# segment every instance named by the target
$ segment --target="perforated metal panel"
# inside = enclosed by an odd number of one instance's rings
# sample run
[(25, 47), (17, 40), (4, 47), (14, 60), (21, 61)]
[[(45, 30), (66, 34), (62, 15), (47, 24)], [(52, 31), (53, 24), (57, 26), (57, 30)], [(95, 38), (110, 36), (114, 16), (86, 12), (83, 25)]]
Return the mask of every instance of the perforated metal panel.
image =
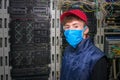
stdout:
[[(10, 3), (9, 11), (11, 19), (10, 26), (10, 41), (11, 45), (10, 54), (10, 62), (12, 67), (11, 74), (13, 79), (16, 80), (39, 80), (47, 80), (49, 76), (50, 71), (50, 67), (48, 66), (50, 63), (50, 15), (49, 4), (47, 1), (35, 0), (11, 0)], [(40, 72), (37, 72), (38, 71)]]

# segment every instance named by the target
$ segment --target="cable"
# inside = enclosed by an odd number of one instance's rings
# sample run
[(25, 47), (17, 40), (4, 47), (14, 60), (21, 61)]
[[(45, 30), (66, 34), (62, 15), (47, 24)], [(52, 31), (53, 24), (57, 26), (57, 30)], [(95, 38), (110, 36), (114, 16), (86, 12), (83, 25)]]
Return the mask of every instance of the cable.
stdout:
[(90, 7), (89, 5), (84, 3), (79, 2), (72, 4), (71, 4), (70, 8), (74, 9), (78, 9), (76, 8), (81, 9), (86, 12), (94, 12), (95, 10), (91, 8)]
[(89, 11), (90, 12), (94, 12), (95, 10), (91, 8), (89, 7), (91, 6), (86, 5), (85, 6)]
[(96, 10), (88, 10), (86, 9), (82, 6), (80, 6), (81, 9), (86, 12), (92, 12)]

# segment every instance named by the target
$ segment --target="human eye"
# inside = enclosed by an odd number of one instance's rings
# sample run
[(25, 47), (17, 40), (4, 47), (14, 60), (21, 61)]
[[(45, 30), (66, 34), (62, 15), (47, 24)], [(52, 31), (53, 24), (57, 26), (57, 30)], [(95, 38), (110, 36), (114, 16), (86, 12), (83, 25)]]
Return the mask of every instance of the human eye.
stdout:
[(72, 27), (77, 28), (80, 26), (76, 25)]
[(64, 28), (65, 30), (70, 28), (70, 26), (64, 26)]

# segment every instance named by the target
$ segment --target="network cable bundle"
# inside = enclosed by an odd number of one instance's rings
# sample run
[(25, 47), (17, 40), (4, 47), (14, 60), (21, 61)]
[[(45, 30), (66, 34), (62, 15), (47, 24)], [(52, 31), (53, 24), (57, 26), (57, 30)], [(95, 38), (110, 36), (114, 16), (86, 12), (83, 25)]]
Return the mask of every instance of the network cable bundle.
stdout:
[(11, 20), (9, 25), (10, 29), (9, 33), (10, 35), (10, 56), (10, 64), (12, 68), (11, 71), (11, 75), (13, 80), (48, 80), (50, 69), (48, 66), (50, 63), (50, 21), (49, 21), (50, 19), (49, 0), (10, 0), (9, 9), (10, 16)]
[(114, 58), (120, 56), (120, 37), (117, 37), (113, 36), (115, 37), (111, 36), (113, 37), (110, 36), (108, 37), (106, 37), (105, 48), (106, 46), (105, 51), (106, 54), (107, 52), (107, 56), (110, 58)]
[(116, 3), (117, 4), (113, 3), (115, 4), (111, 3), (112, 4), (106, 4), (105, 8), (107, 13), (106, 17), (106, 21), (105, 19), (107, 26), (112, 26), (110, 25), (115, 26), (120, 26), (120, 5), (119, 5)]

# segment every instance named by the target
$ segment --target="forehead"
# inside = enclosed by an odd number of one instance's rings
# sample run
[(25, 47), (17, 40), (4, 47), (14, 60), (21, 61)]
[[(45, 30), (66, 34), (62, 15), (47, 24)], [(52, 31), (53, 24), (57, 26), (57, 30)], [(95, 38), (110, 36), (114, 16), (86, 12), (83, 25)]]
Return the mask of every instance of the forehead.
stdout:
[(84, 25), (83, 26), (85, 25), (84, 21), (80, 20), (71, 20), (67, 22), (66, 22), (65, 26), (78, 25), (82, 25), (80, 26)]

